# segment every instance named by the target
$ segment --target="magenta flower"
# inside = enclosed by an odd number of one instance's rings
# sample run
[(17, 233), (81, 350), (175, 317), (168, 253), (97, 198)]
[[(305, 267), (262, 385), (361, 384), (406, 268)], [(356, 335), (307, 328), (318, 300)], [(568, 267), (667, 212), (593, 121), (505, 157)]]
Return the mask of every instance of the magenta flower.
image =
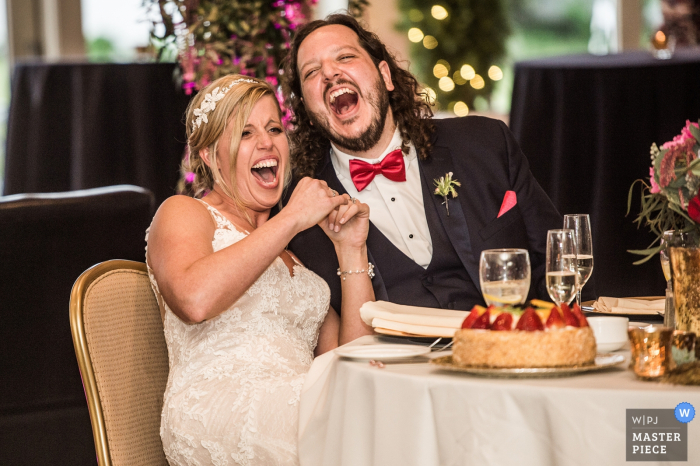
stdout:
[(656, 183), (655, 177), (654, 168), (650, 166), (650, 173), (651, 189), (651, 193), (657, 193), (661, 192), (661, 189), (657, 182)]
[(192, 183), (195, 181), (196, 177), (195, 173), (191, 172), (187, 172), (185, 176), (185, 181), (188, 183)]
[(690, 130), (691, 125), (695, 127), (696, 128), (700, 128), (700, 125), (697, 123), (692, 123), (688, 120), (686, 120), (686, 126), (682, 129), (681, 134), (684, 138), (684, 140), (690, 139), (694, 139), (694, 138), (691, 133)]

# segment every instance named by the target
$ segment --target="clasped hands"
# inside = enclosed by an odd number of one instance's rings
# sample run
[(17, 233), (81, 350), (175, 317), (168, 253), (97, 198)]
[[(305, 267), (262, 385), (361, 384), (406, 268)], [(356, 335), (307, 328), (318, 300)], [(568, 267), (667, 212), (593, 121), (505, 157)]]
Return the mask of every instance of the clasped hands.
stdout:
[(358, 200), (352, 198), (347, 194), (340, 194), (328, 187), (326, 181), (305, 177), (299, 181), (288, 203), (282, 211), (286, 211), (296, 219), (300, 232), (316, 224), (321, 227), (337, 248), (363, 248), (366, 240), (369, 226), (369, 207)]

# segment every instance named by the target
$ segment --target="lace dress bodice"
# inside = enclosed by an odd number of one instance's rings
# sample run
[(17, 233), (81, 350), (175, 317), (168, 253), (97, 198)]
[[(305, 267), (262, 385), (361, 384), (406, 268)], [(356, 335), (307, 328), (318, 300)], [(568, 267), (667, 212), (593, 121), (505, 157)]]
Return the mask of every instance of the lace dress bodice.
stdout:
[[(164, 330), (168, 350), (170, 371), (164, 399), (161, 428), (164, 451), (171, 465), (278, 465), (297, 464), (297, 438), (298, 404), (305, 376), (312, 362), (320, 327), (329, 307), (330, 292), (326, 282), (309, 270), (298, 264), (293, 267), (293, 277), (282, 259), (278, 257), (236, 303), (218, 316), (197, 324), (188, 324), (179, 319), (162, 299), (152, 269), (148, 269), (153, 290), (165, 309)], [(215, 252), (227, 247), (246, 237), (212, 206), (203, 202), (217, 224), (212, 244)]]

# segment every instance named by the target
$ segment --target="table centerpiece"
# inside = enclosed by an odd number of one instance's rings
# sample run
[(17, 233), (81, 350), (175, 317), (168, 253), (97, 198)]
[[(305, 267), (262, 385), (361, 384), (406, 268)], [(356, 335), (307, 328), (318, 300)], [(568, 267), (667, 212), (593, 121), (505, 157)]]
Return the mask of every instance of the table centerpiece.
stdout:
[(636, 180), (630, 188), (628, 199), (628, 215), (630, 211), (635, 186), (639, 183), (641, 187), (640, 212), (634, 221), (640, 226), (644, 224), (649, 227), (656, 238), (648, 248), (643, 250), (630, 250), (629, 253), (645, 256), (634, 264), (640, 264), (650, 259), (664, 247), (661, 241), (665, 230), (673, 230), (683, 233), (690, 233), (696, 239), (691, 246), (677, 247), (673, 244), (669, 244), (672, 271), (675, 306), (675, 327), (679, 330), (691, 331), (700, 334), (700, 289), (697, 285), (700, 281), (700, 246), (697, 241), (700, 236), (700, 122), (695, 123), (686, 120), (686, 125), (676, 137), (659, 147), (654, 142), (650, 151), (652, 164), (649, 173), (649, 184), (644, 180)]

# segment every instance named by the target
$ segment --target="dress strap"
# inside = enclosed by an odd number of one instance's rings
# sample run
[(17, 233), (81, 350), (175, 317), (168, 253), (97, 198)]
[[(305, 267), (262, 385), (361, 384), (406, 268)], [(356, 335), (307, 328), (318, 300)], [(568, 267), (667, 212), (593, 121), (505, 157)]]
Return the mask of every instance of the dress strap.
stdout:
[(238, 228), (227, 218), (219, 211), (214, 207), (207, 203), (202, 199), (194, 198), (196, 200), (202, 203), (206, 207), (210, 214), (216, 225), (217, 229), (228, 229), (241, 232), (247, 235), (251, 234), (246, 230), (242, 230), (242, 231)]

